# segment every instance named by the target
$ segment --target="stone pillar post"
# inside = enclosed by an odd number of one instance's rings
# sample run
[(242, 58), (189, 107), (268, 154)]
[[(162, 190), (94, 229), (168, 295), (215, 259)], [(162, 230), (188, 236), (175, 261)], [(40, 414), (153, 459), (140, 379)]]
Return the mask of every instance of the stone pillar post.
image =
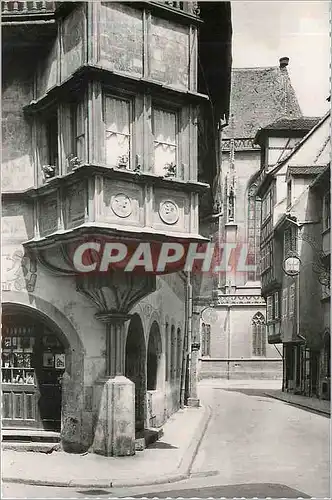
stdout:
[(200, 401), (198, 397), (197, 385), (198, 383), (198, 367), (200, 344), (200, 312), (194, 308), (192, 315), (192, 325), (191, 352), (191, 358), (189, 380), (189, 397), (187, 402), (188, 406), (196, 407), (200, 406)]
[(104, 312), (96, 314), (96, 318), (106, 324), (106, 377), (102, 392), (98, 418), (97, 422), (92, 450), (96, 453), (108, 456), (126, 456), (135, 454), (135, 386), (129, 379), (124, 376), (125, 372), (125, 322), (131, 317), (128, 315), (123, 315), (114, 313)]
[(125, 322), (130, 319), (130, 315), (111, 313), (97, 313), (96, 318), (106, 324), (106, 373), (107, 377), (124, 376), (125, 372)]

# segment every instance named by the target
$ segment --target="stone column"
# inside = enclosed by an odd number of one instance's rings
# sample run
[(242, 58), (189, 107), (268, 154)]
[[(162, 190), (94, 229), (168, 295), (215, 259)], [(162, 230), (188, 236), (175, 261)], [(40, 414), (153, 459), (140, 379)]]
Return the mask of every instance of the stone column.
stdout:
[(103, 383), (99, 412), (92, 449), (96, 453), (108, 456), (126, 456), (135, 454), (135, 384), (125, 377), (125, 322), (130, 319), (130, 315), (123, 315), (109, 312), (97, 313), (96, 318), (106, 324), (106, 378)]
[(192, 325), (191, 352), (191, 358), (189, 380), (189, 397), (187, 402), (188, 406), (196, 407), (200, 407), (200, 401), (198, 397), (197, 385), (198, 383), (198, 363), (199, 359), (200, 339), (200, 312), (194, 309), (192, 315)]

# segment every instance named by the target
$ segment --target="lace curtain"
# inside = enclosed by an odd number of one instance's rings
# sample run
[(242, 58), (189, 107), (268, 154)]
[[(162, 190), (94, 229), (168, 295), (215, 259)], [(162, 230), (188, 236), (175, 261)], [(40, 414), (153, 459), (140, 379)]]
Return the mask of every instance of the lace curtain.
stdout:
[(130, 161), (130, 102), (126, 100), (112, 97), (106, 97), (105, 102), (105, 131), (106, 135), (105, 139), (106, 145), (106, 164), (113, 166), (123, 166), (130, 167)]
[(176, 113), (169, 112), (159, 109), (153, 109), (153, 120), (152, 124), (154, 140), (154, 159), (155, 173), (161, 175), (165, 175), (165, 165), (170, 164), (176, 165), (177, 161), (177, 148), (176, 137), (177, 133), (176, 126)]

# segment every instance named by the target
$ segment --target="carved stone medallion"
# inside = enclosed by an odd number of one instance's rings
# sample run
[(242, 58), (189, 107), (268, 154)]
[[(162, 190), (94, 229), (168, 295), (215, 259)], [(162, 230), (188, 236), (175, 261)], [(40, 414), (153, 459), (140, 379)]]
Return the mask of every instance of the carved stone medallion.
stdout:
[(167, 224), (174, 224), (178, 221), (179, 217), (179, 208), (177, 204), (170, 200), (165, 200), (160, 203), (159, 211), (159, 215), (163, 222)]
[(119, 193), (113, 196), (112, 195), (111, 203), (111, 207), (115, 215), (119, 216), (117, 217), (125, 218), (131, 215), (132, 211), (132, 205), (131, 201), (129, 197), (123, 193)]

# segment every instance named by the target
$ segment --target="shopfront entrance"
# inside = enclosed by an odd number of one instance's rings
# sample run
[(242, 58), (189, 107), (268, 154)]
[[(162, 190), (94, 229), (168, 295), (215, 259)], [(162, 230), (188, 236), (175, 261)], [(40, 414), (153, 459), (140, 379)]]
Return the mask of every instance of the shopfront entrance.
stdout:
[(34, 318), (32, 314), (28, 314), (17, 307), (8, 312), (3, 310), (2, 341), (2, 389), (3, 395), (2, 424), (4, 428), (27, 428), (60, 431), (61, 423), (62, 378), (66, 364), (65, 347), (57, 334), (39, 319)]

